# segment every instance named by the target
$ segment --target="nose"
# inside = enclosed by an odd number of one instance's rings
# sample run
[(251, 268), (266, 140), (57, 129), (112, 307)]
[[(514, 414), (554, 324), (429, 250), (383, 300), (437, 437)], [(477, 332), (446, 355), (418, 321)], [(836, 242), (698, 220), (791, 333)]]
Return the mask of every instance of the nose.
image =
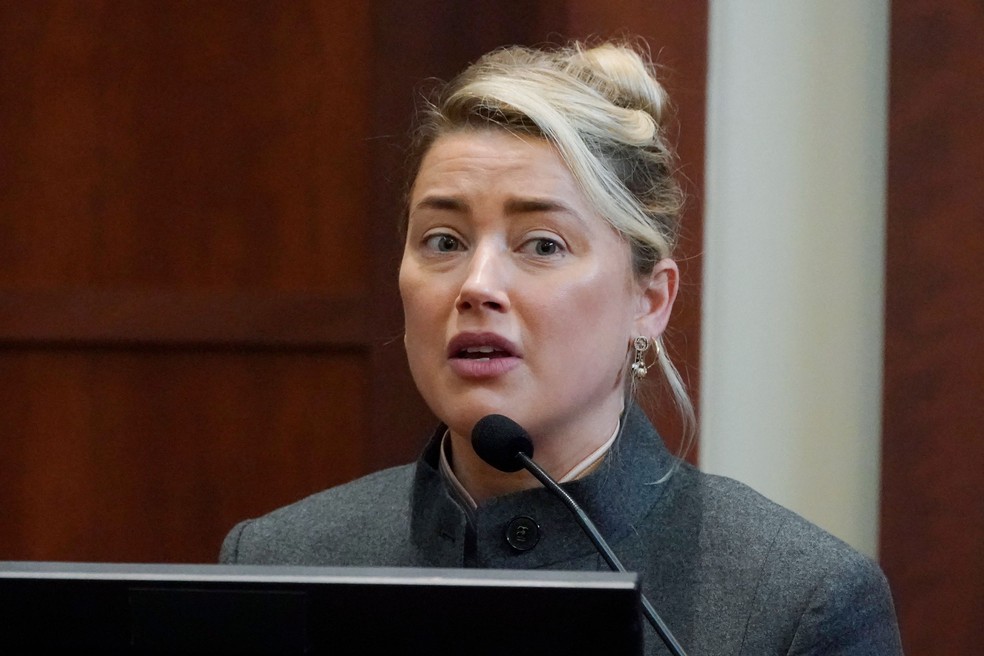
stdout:
[(482, 244), (475, 248), (469, 261), (456, 303), (456, 307), (459, 312), (478, 309), (484, 309), (505, 313), (509, 308), (506, 256), (493, 244)]

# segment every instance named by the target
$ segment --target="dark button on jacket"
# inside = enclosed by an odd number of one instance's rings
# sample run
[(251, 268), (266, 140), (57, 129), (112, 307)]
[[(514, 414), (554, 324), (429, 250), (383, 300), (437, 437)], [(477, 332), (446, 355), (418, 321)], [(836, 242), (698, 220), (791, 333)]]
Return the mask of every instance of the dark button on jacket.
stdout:
[(512, 519), (506, 527), (505, 538), (508, 544), (517, 551), (527, 551), (534, 548), (539, 540), (539, 527), (535, 521), (531, 517), (525, 516), (519, 516)]

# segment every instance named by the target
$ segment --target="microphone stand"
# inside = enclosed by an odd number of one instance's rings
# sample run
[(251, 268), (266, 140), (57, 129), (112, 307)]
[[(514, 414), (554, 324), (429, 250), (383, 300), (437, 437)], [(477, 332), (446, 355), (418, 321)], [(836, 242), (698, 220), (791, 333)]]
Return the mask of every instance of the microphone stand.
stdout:
[[(582, 528), (608, 563), (612, 570), (622, 572), (627, 571), (614, 553), (602, 537), (592, 521), (568, 493), (528, 456), (520, 450), (515, 456), (523, 463), (523, 466), (547, 488), (560, 498), (575, 515)], [(684, 651), (663, 621), (645, 596), (641, 594), (641, 601), (644, 614), (672, 654), (676, 656), (686, 656)]]

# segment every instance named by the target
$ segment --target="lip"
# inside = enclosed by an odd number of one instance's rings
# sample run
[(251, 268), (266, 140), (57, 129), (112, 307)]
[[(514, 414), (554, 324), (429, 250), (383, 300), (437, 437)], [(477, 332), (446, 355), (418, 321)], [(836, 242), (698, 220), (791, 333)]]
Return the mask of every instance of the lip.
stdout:
[[(451, 368), (456, 374), (465, 378), (490, 378), (500, 376), (510, 371), (519, 365), (522, 357), (517, 346), (506, 338), (496, 333), (488, 332), (464, 332), (457, 335), (449, 342), (447, 353), (448, 361)], [(461, 351), (469, 347), (490, 346), (505, 354), (492, 358), (463, 358), (457, 356)]]
[(508, 357), (521, 357), (517, 346), (505, 337), (493, 332), (462, 332), (455, 336), (449, 343), (447, 351), (448, 358), (456, 358), (459, 352), (471, 347), (490, 346), (499, 351), (505, 352)]

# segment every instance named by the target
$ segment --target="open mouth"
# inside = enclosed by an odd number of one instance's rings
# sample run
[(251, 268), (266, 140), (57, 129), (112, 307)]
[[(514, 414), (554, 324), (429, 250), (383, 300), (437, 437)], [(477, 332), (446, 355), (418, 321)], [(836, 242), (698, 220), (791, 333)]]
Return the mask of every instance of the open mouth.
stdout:
[(457, 335), (448, 346), (448, 357), (455, 360), (485, 361), (520, 357), (517, 349), (512, 342), (500, 335), (490, 332), (471, 332)]
[(497, 358), (508, 357), (512, 354), (510, 352), (488, 345), (483, 346), (477, 346), (465, 348), (457, 351), (454, 357), (463, 359), (482, 360), (488, 360)]
[(489, 332), (463, 332), (454, 337), (448, 346), (448, 356), (450, 369), (464, 380), (485, 381), (503, 376), (520, 366), (522, 357), (521, 350), (512, 342), (500, 334)]

